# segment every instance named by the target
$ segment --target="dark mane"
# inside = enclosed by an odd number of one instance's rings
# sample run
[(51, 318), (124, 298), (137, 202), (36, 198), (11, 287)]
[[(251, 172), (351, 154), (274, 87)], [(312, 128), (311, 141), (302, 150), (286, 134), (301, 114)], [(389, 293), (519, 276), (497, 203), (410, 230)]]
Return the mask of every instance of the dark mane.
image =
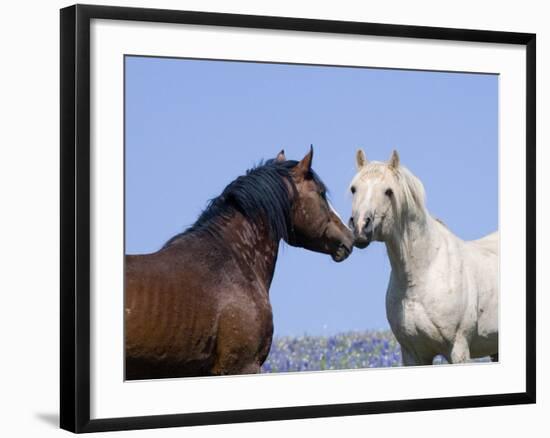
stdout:
[[(215, 236), (225, 220), (229, 218), (238, 211), (254, 224), (261, 221), (268, 226), (271, 236), (276, 240), (287, 239), (291, 225), (291, 216), (292, 200), (296, 191), (290, 172), (297, 165), (299, 161), (291, 160), (280, 162), (271, 159), (247, 171), (245, 175), (240, 176), (228, 185), (218, 197), (212, 199), (191, 227), (167, 241), (164, 247), (169, 246), (183, 236), (193, 232), (204, 231)], [(326, 189), (324, 184), (315, 172), (311, 171), (311, 176), (324, 192)]]

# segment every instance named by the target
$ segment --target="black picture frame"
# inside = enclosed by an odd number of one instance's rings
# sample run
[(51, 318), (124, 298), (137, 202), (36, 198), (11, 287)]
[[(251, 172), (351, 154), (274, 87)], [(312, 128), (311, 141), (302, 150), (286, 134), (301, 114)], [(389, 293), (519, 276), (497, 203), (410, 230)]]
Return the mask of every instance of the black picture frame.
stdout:
[[(536, 393), (536, 145), (536, 34), (506, 32), (294, 18), (103, 6), (75, 5), (60, 10), (60, 57), (61, 202), (60, 343), (60, 427), (77, 433), (151, 428), (338, 416), (536, 403)], [(163, 415), (117, 418), (90, 419), (90, 140), (90, 23), (91, 19), (105, 19), (285, 30), (347, 34), (513, 44), (526, 46), (526, 145), (527, 149), (526, 270), (526, 391), (515, 393), (327, 405)]]

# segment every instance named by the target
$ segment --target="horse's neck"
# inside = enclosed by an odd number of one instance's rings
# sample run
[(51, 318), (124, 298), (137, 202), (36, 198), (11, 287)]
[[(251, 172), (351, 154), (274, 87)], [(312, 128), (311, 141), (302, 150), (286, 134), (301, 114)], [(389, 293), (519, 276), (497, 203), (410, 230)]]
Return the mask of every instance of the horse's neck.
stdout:
[(398, 228), (386, 242), (386, 246), (392, 269), (392, 275), (394, 280), (407, 287), (414, 285), (416, 282), (429, 268), (432, 261), (434, 259), (443, 239), (440, 228), (435, 219), (434, 220), (426, 210), (423, 215), (408, 222), (399, 229)]
[(237, 212), (222, 228), (220, 234), (230, 249), (233, 259), (236, 261), (244, 275), (251, 280), (258, 279), (265, 285), (268, 292), (273, 276), (278, 252), (279, 242), (271, 236), (268, 227), (264, 224), (253, 223)]

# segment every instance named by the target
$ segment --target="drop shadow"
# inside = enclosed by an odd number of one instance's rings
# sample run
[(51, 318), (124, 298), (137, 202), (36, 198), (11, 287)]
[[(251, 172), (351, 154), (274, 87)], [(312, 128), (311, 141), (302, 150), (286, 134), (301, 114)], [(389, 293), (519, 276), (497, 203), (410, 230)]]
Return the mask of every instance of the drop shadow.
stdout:
[(59, 428), (59, 417), (58, 413), (37, 413), (36, 412), (35, 417), (45, 423), (55, 428)]

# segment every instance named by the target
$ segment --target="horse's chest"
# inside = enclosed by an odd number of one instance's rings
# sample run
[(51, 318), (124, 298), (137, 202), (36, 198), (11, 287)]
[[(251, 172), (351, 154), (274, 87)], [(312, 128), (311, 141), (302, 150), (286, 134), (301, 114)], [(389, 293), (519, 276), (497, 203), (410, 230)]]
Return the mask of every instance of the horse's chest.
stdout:
[(265, 293), (252, 293), (247, 290), (243, 290), (237, 293), (234, 293), (231, 299), (223, 303), (219, 314), (218, 331), (222, 337), (233, 336), (241, 343), (246, 344), (251, 347), (260, 348), (264, 348), (266, 344), (271, 342), (271, 336), (273, 329), (273, 321), (271, 305), (267, 297), (267, 290)]
[(433, 341), (444, 343), (444, 339), (440, 330), (431, 317), (422, 301), (416, 297), (401, 297), (393, 295), (389, 293), (387, 299), (387, 317), (393, 332), (398, 340), (402, 343), (416, 342), (420, 339), (429, 339)]
[(397, 298), (390, 295), (387, 300), (387, 317), (392, 329), (397, 336), (413, 336), (417, 334), (417, 315), (419, 312), (417, 302), (414, 300)]

